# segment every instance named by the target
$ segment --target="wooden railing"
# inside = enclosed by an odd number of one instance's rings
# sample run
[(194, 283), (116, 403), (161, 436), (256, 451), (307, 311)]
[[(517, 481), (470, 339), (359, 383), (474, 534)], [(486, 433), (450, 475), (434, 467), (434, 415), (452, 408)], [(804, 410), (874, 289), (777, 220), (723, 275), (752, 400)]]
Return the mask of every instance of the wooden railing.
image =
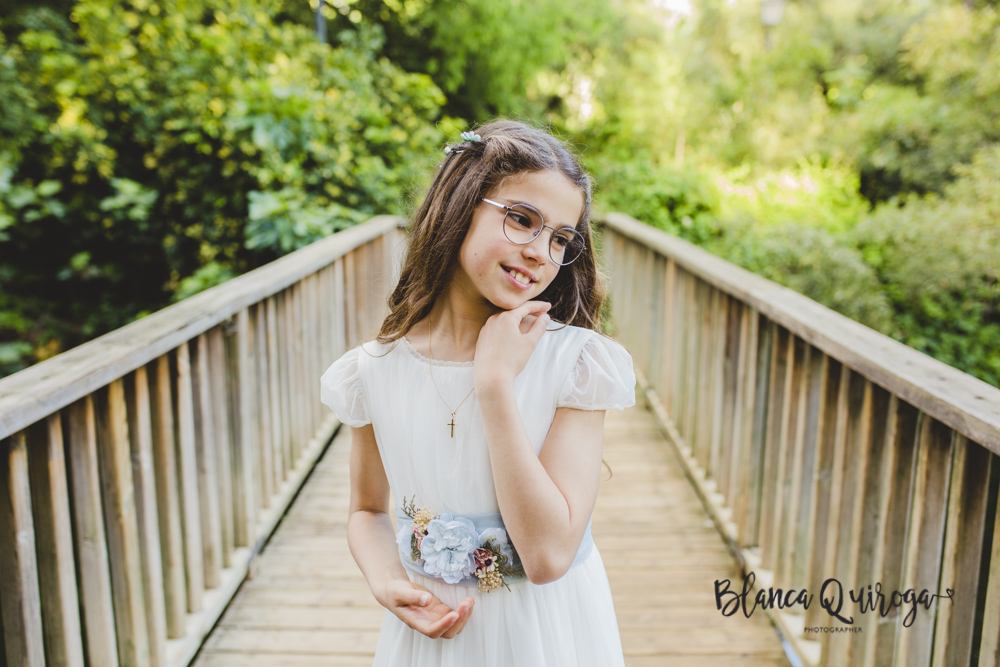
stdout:
[(374, 335), (384, 315), (386, 294), (395, 283), (403, 239), (398, 218), (381, 217), (338, 234), (0, 381), (0, 654), (10, 666), (177, 667), (187, 665), (248, 572), (255, 554), (274, 528), (337, 425), (335, 417), (319, 403), (319, 376), (345, 350)]
[[(610, 277), (616, 335), (631, 351), (646, 394), (718, 528), (757, 585), (745, 603), (751, 611), (757, 591), (807, 589), (813, 602), (774, 610), (773, 617), (807, 663), (827, 665), (1000, 665), (1000, 513), (996, 512), (1000, 445), (1000, 391), (834, 312), (798, 294), (734, 266), (694, 246), (623, 215), (609, 214), (602, 221), (603, 256)], [(881, 612), (862, 609), (847, 596), (852, 588), (866, 596), (878, 581), (888, 604), (892, 591), (929, 591), (930, 608), (908, 602)], [(843, 585), (843, 617), (854, 619), (851, 627), (820, 607), (822, 585), (833, 577)], [(851, 632), (814, 631), (818, 628), (854, 628)], [(733, 581), (730, 590), (741, 592), (743, 581)], [(837, 587), (832, 582), (824, 593), (831, 599)], [(738, 624), (742, 610), (729, 620)]]

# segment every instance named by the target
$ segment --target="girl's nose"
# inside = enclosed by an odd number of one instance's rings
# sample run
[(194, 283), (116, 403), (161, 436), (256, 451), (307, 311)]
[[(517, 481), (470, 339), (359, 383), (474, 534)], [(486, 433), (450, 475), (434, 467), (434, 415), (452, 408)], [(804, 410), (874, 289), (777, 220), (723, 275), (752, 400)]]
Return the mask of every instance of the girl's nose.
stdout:
[(546, 263), (549, 260), (548, 253), (549, 238), (544, 229), (540, 234), (529, 243), (522, 246), (522, 253), (525, 257), (529, 257), (535, 260), (537, 264), (541, 265)]

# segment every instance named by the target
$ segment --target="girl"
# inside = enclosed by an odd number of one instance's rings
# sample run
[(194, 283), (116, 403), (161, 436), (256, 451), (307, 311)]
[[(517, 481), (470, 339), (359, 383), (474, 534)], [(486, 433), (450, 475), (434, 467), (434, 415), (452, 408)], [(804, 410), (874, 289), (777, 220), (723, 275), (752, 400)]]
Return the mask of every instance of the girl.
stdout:
[[(514, 667), (623, 665), (622, 649), (606, 573), (589, 531), (601, 472), (604, 410), (633, 406), (635, 378), (630, 355), (620, 345), (596, 332), (605, 287), (597, 270), (589, 223), (591, 182), (574, 157), (551, 135), (517, 122), (498, 121), (462, 135), (463, 141), (449, 149), (413, 222), (406, 259), (378, 338), (343, 354), (321, 377), (322, 399), (352, 431), (349, 546), (375, 597), (386, 608), (374, 663), (379, 666)], [(390, 492), (395, 501), (396, 530), (389, 515)]]

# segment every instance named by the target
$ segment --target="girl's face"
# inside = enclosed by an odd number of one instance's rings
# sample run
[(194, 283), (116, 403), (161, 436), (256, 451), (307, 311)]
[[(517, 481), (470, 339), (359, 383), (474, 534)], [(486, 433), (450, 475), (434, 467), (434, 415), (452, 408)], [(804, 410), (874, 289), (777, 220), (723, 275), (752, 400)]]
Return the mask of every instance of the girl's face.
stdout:
[[(561, 267), (552, 260), (549, 254), (549, 244), (552, 231), (546, 228), (529, 244), (517, 245), (507, 239), (503, 231), (505, 210), (481, 201), (459, 252), (459, 265), (452, 279), (452, 287), (475, 298), (477, 294), (499, 308), (510, 310), (540, 295), (553, 281)], [(576, 227), (584, 209), (584, 193), (559, 171), (546, 170), (526, 173), (506, 180), (500, 187), (488, 194), (487, 198), (505, 205), (526, 204), (538, 210), (544, 218), (546, 225), (558, 230), (563, 227)], [(522, 274), (515, 279), (514, 271)], [(524, 285), (525, 276), (531, 281)]]

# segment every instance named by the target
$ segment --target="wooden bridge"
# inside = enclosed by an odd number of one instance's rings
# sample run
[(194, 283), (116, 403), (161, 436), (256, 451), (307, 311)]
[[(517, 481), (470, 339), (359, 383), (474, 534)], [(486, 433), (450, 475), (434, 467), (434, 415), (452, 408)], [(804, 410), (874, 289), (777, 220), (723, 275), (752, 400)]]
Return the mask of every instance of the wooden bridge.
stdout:
[[(601, 221), (602, 258), (611, 280), (615, 335), (632, 352), (641, 386), (639, 406), (607, 417), (605, 457), (614, 475), (602, 481), (593, 532), (608, 569), (628, 665), (783, 665), (791, 658), (810, 665), (1000, 665), (1000, 463), (1000, 391), (867, 329), (804, 298), (624, 216), (610, 214)], [(376, 218), (0, 381), (0, 653), (11, 666), (370, 665), (381, 614), (345, 547), (348, 435), (318, 400), (318, 376), (338, 355), (376, 333), (405, 243), (398, 218)], [(846, 624), (821, 607), (820, 592), (828, 579), (842, 584)], [(730, 592), (716, 608), (716, 580), (739, 592), (754, 573), (743, 612)], [(870, 584), (881, 586), (883, 609), (864, 609)], [(808, 607), (794, 602), (804, 588), (814, 598)]]

